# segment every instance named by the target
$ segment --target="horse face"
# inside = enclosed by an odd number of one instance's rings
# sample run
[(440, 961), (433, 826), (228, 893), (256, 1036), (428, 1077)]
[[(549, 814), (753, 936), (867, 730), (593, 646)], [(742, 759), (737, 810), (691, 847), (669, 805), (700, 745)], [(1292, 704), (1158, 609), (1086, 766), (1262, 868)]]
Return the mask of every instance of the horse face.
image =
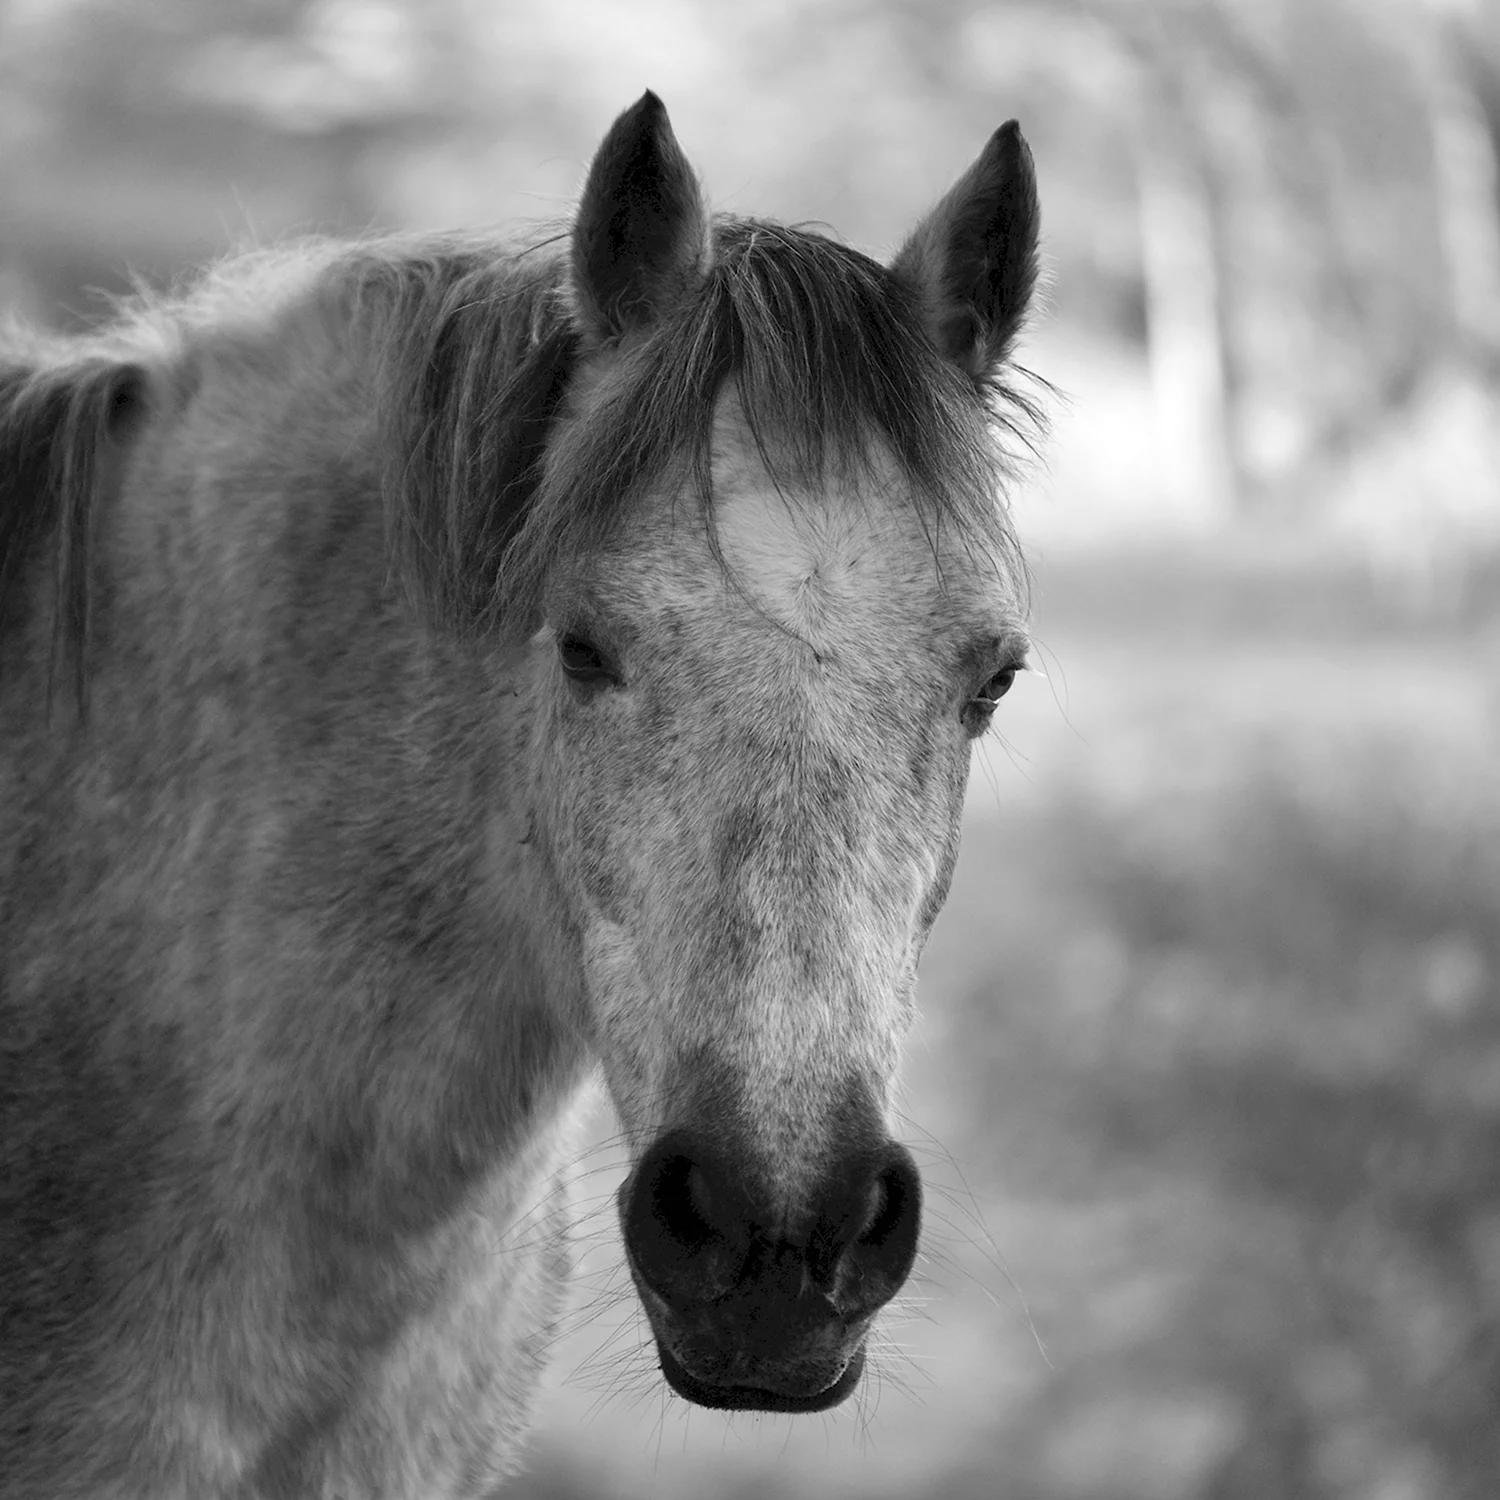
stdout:
[[(554, 444), (558, 453), (608, 430), (629, 457), (683, 400), (717, 390), (709, 505), (690, 481), (644, 495), (626, 466), (616, 528), (551, 573), (533, 658), (533, 837), (581, 945), (586, 1018), (633, 1155), (619, 1200), (628, 1257), (671, 1385), (706, 1406), (813, 1411), (839, 1402), (857, 1383), (868, 1324), (910, 1272), (920, 1221), (918, 1172), (885, 1123), (899, 1043), (910, 1021), (917, 959), (953, 869), (971, 744), (1024, 652), (996, 511), (994, 545), (942, 528), (932, 499), (904, 492), (913, 456), (944, 423), (974, 431), (1025, 313), (1036, 274), (1036, 198), (1030, 156), (1014, 123), (1002, 127), (885, 271), (848, 258), (814, 269), (807, 246), (786, 249), (782, 280), (743, 287), (728, 339), (703, 300), (717, 246), (695, 179), (653, 94), (617, 120), (593, 161), (572, 232), (572, 302), (582, 366)], [(892, 434), (904, 462), (810, 463), (797, 424), (816, 428), (815, 450), (844, 458), (873, 432)], [(974, 498), (973, 465), (960, 458), (952, 476)], [(654, 386), (621, 374), (654, 358)], [(549, 470), (551, 501), (573, 492)], [(608, 410), (629, 421), (591, 425)]]
[(645, 502), (617, 540), (553, 592), (547, 628), (533, 644), (546, 708), (535, 745), (537, 832), (581, 931), (589, 1023), (636, 1165), (620, 1197), (628, 1254), (674, 1387), (704, 1404), (795, 1410), (831, 1405), (853, 1387), (868, 1321), (905, 1279), (916, 1248), (919, 1182), (909, 1155), (891, 1142), (885, 1120), (900, 1039), (910, 1023), (917, 960), (953, 870), (972, 738), (987, 717), (982, 698), (1018, 664), (1023, 646), (999, 571), (962, 551), (936, 552), (915, 504), (878, 473), (812, 494), (773, 486), (728, 396), (716, 427), (712, 518), (686, 493)]

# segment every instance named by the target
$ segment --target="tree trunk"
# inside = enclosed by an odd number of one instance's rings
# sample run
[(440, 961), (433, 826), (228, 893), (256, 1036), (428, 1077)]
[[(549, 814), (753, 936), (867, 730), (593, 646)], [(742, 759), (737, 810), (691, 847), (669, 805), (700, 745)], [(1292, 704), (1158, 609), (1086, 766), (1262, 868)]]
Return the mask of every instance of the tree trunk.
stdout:
[(1223, 340), (1212, 207), (1199, 165), (1163, 140), (1171, 126), (1143, 139), (1137, 154), (1139, 217), (1146, 300), (1148, 355), (1162, 478), (1173, 504), (1181, 511), (1213, 523), (1234, 513), (1237, 496), (1229, 436)]

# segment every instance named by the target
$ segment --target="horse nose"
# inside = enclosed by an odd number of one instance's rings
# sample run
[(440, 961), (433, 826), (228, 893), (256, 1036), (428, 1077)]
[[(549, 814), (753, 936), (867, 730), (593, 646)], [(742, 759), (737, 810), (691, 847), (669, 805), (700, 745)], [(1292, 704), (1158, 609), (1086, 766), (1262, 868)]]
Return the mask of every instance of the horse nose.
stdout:
[(908, 1150), (893, 1141), (825, 1166), (815, 1189), (795, 1212), (768, 1184), (769, 1175), (715, 1151), (689, 1134), (666, 1136), (646, 1154), (622, 1195), (624, 1237), (637, 1274), (668, 1306), (698, 1305), (756, 1286), (795, 1300), (812, 1297), (847, 1322), (871, 1315), (895, 1295), (911, 1270), (920, 1230), (921, 1176)]

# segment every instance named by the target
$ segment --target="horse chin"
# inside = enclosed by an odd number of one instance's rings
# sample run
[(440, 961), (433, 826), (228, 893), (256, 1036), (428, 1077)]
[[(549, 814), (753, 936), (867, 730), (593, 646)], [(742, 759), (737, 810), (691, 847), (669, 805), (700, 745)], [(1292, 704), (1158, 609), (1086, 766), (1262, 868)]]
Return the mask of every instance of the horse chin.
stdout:
[(667, 1348), (665, 1342), (657, 1338), (661, 1371), (669, 1386), (686, 1400), (710, 1409), (783, 1413), (812, 1413), (829, 1409), (845, 1400), (853, 1391), (863, 1373), (865, 1354), (863, 1346), (856, 1350), (841, 1373), (828, 1386), (810, 1391), (790, 1390), (790, 1380), (780, 1390), (742, 1384), (720, 1384), (701, 1379), (689, 1373)]

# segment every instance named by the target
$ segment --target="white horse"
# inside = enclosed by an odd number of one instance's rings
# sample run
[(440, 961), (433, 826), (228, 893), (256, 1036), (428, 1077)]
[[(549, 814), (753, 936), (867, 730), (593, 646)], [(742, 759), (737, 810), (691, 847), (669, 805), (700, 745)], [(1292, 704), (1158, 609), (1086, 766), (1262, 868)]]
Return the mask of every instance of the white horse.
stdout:
[(181, 300), (142, 303), (98, 337), (0, 344), (0, 1497), (183, 1500), (489, 1496), (513, 1464), (566, 1273), (564, 1199), (547, 1197), (571, 1150), (565, 1125), (589, 1073), (601, 1064), (631, 1155), (619, 1205), (630, 1268), (673, 1390), (709, 1407), (817, 1412), (851, 1393), (872, 1321), (906, 1278), (918, 1243), (920, 1177), (886, 1121), (918, 956), (952, 871), (971, 747), (1025, 659), (1024, 576), (999, 492), (1006, 473), (995, 427), (1025, 411), (1004, 373), (1035, 279), (1037, 212), (1029, 152), (1007, 124), (887, 269), (819, 234), (708, 215), (659, 101), (649, 93), (615, 123), (594, 160), (566, 254), (453, 238), (314, 245), (228, 264)]

